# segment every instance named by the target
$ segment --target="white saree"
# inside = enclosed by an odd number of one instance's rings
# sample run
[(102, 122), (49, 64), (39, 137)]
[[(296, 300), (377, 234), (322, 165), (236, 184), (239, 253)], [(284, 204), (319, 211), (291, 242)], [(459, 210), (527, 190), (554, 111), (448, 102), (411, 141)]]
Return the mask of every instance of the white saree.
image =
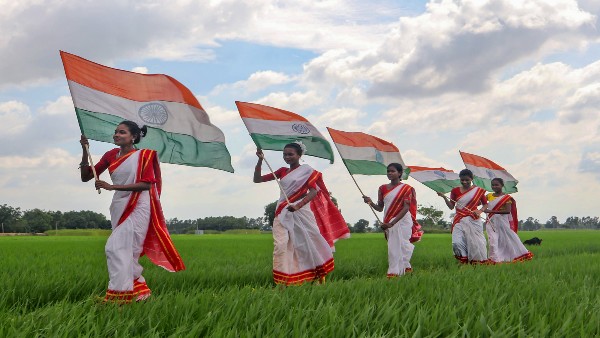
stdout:
[[(147, 292), (138, 292), (138, 298), (142, 299), (150, 295), (150, 291), (146, 287), (144, 278), (142, 275), (143, 267), (139, 264), (138, 260), (142, 251), (149, 225), (151, 212), (150, 207), (150, 191), (141, 191), (135, 210), (119, 225), (119, 221), (130, 200), (132, 191), (115, 191), (110, 208), (112, 232), (106, 243), (105, 250), (109, 275), (109, 281), (107, 295), (116, 296), (131, 293), (134, 289), (134, 281), (139, 285), (143, 285), (144, 290), (137, 290)], [(135, 151), (114, 170), (110, 174), (113, 184), (119, 185), (135, 184), (138, 170), (140, 151)]]
[[(283, 207), (275, 219), (273, 225), (274, 248), (273, 257), (273, 271), (275, 282), (279, 284), (291, 285), (319, 279), (323, 277), (333, 269), (333, 256), (331, 248), (319, 230), (315, 216), (308, 203), (298, 210), (294, 212), (287, 210), (287, 203), (285, 197), (282, 193), (278, 202), (277, 209)], [(282, 178), (280, 182), (285, 193), (290, 197), (296, 195), (306, 188), (306, 184), (314, 171), (310, 166), (305, 164), (295, 169)]]
[[(387, 246), (388, 244), (388, 266), (387, 277), (402, 275), (409, 269), (412, 269), (410, 262), (414, 249), (414, 245), (410, 241), (412, 233), (413, 221), (409, 210), (394, 226), (388, 229)], [(391, 207), (398, 196), (402, 188), (405, 184), (401, 183), (383, 197), (384, 207), (384, 219), (391, 219), (397, 215), (387, 215)]]
[(475, 218), (470, 212), (476, 208), (477, 204), (474, 199), (478, 198), (478, 194), (482, 194), (480, 187), (473, 187), (457, 199), (455, 207), (456, 211), (455, 219), (452, 234), (452, 247), (456, 258), (463, 263), (483, 263), (487, 261), (487, 253), (486, 242), (483, 231), (483, 224), (480, 218)]
[[(513, 217), (512, 213), (504, 214), (498, 214), (494, 213), (489, 216), (486, 229), (488, 235), (489, 249), (489, 256), (490, 260), (496, 263), (518, 261), (531, 259), (534, 255), (527, 250), (516, 233), (511, 228), (510, 222)], [(488, 202), (488, 209), (493, 210), (498, 210), (504, 205), (510, 206), (509, 199), (503, 195)]]

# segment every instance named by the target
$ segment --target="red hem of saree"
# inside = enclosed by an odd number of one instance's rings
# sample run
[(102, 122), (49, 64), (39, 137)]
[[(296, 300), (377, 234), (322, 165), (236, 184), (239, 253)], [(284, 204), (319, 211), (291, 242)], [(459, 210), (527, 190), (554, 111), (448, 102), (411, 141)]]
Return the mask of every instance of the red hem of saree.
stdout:
[(522, 262), (534, 259), (533, 258), (534, 254), (530, 252), (528, 252), (516, 258), (515, 258), (511, 261), (498, 261), (500, 262), (493, 261), (492, 260), (493, 264), (507, 264), (521, 262)]
[(513, 262), (520, 262), (530, 260), (532, 260), (534, 255), (532, 252), (527, 252), (527, 253), (520, 256), (514, 259), (513, 258)]
[(291, 285), (300, 285), (306, 282), (314, 281), (318, 281), (322, 279), (329, 273), (334, 270), (334, 259), (332, 258), (323, 264), (323, 265), (315, 267), (314, 269), (306, 270), (302, 272), (292, 274), (288, 274), (274, 270), (273, 269), (273, 274), (274, 280), (276, 284)]
[(468, 257), (464, 256), (455, 256), (457, 255), (453, 256), (462, 264), (466, 264), (470, 261), (468, 261)]
[(146, 282), (139, 282), (137, 278), (134, 282), (133, 290), (131, 291), (128, 290), (124, 291), (113, 290), (109, 289), (107, 290), (103, 301), (112, 303), (121, 304), (126, 304), (131, 303), (134, 299), (138, 301), (146, 299), (151, 295), (151, 291)]

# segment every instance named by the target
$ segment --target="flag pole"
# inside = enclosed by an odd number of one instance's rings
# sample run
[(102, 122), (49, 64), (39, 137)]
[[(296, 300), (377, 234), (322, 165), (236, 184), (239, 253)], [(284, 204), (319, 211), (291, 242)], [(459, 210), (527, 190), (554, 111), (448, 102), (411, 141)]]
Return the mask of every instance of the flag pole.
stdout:
[[(94, 166), (90, 151), (89, 150), (89, 144), (85, 144), (85, 149), (88, 155), (88, 159), (94, 176), (95, 181), (99, 181), (98, 176)], [(72, 94), (71, 85), (69, 81), (67, 81), (68, 87), (72, 100), (74, 106), (75, 108), (75, 104), (74, 99)], [(85, 136), (81, 122), (79, 116), (75, 115), (77, 116), (78, 123), (80, 128), (81, 134)], [(101, 194), (101, 189), (97, 188), (98, 194)], [(64, 68), (64, 61), (63, 63), (63, 68), (65, 71), (65, 76), (66, 74), (66, 68)], [(61, 55), (61, 61), (62, 59), (62, 51), (60, 51)]]
[[(89, 159), (91, 169), (94, 176), (95, 181), (99, 181), (96, 170), (94, 166), (93, 160), (89, 150), (89, 144), (85, 144), (85, 148), (88, 155), (88, 161)], [(99, 195), (101, 193), (101, 189), (97, 189)]]
[(272, 174), (273, 174), (274, 178), (278, 185), (288, 204), (289, 205), (291, 205), (291, 203), (280, 182), (275, 173), (263, 154), (262, 159), (264, 160)]
[[(356, 186), (361, 194), (361, 196), (366, 196), (363, 192), (362, 190), (355, 179), (352, 173), (351, 173), (344, 160), (342, 158), (342, 163), (343, 161), (344, 165), (349, 173)], [(378, 222), (383, 223), (371, 205), (369, 203), (369, 206), (372, 212), (376, 218)], [(338, 152), (339, 153), (340, 153), (339, 148), (338, 148), (336, 143), (334, 142), (333, 142)]]

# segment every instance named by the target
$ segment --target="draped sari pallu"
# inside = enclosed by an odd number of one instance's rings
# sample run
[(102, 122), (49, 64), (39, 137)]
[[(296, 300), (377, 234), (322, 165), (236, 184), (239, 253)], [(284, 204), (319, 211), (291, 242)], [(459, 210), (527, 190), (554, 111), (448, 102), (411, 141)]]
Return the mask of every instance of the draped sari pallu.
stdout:
[(282, 226), (286, 232), (284, 241), (292, 242), (284, 248), (275, 241), (273, 274), (275, 283), (289, 285), (297, 285), (302, 283), (321, 279), (334, 269), (333, 250), (335, 242), (339, 239), (350, 237), (346, 223), (338, 209), (332, 202), (327, 189), (322, 179), (322, 174), (307, 165), (302, 165), (284, 176), (280, 182), (292, 205), (305, 197), (311, 187), (316, 188), (318, 194), (306, 205), (294, 212), (287, 210), (288, 204), (283, 193), (280, 197), (275, 213), (276, 219), (274, 225), (274, 238), (277, 227)]
[[(135, 177), (131, 180), (127, 180), (117, 184), (129, 184), (141, 182), (142, 176), (151, 167), (154, 173), (154, 180), (149, 191), (150, 207), (150, 214), (148, 228), (143, 244), (143, 248), (140, 257), (145, 254), (151, 262), (171, 272), (184, 270), (185, 266), (179, 254), (175, 248), (169, 235), (159, 198), (162, 186), (161, 174), (156, 152), (148, 149), (141, 149), (122, 156), (108, 166), (112, 178), (121, 165), (126, 164), (127, 159), (134, 160), (137, 155), (137, 167), (135, 167)], [(124, 303), (131, 302), (134, 298), (142, 299), (150, 295), (150, 290), (143, 278), (138, 278), (133, 281), (133, 290), (107, 290), (105, 300)], [(139, 206), (138, 204), (143, 191), (131, 191), (129, 195), (129, 199), (124, 207), (116, 225), (113, 224), (113, 232), (130, 217)], [(115, 191), (114, 204), (117, 197)], [(131, 161), (128, 165), (134, 165)]]
[[(415, 189), (407, 184), (403, 184), (402, 186), (395, 196), (393, 196), (384, 216), (383, 223), (389, 223), (395, 218), (402, 209), (406, 193), (412, 193), (412, 198), (410, 202), (409, 211), (412, 221), (412, 232), (410, 242), (412, 243), (420, 241), (423, 234), (421, 227), (416, 218), (417, 214), (417, 203), (415, 195)], [(391, 197), (391, 193), (397, 189), (393, 189), (384, 196), (384, 198)]]
[[(480, 217), (472, 213), (476, 209), (486, 190), (476, 186), (473, 187), (458, 197), (455, 203), (456, 211), (453, 221), (451, 231), (453, 234), (453, 248), (455, 252), (455, 258), (461, 263), (483, 264), (488, 263), (486, 245), (482, 227), (477, 221)], [(461, 230), (460, 235), (454, 233), (454, 229), (460, 222)], [(456, 247), (462, 247), (457, 250)]]
[(516, 201), (509, 195), (507, 194), (488, 202), (488, 207), (493, 211), (500, 211), (506, 204), (510, 205), (510, 214), (491, 213), (487, 220), (488, 228), (488, 236), (490, 243), (490, 260), (495, 263), (524, 261), (533, 259), (533, 253), (529, 252), (521, 242), (517, 235), (518, 227), (518, 219)]
[(413, 270), (410, 262), (414, 249), (413, 242), (419, 241), (423, 233), (420, 229), (420, 226), (416, 220), (416, 209), (417, 205), (414, 188), (406, 184), (402, 184), (395, 187), (383, 195), (383, 200), (385, 208), (384, 213), (384, 223), (390, 223), (396, 218), (403, 208), (406, 200), (409, 194), (411, 195), (408, 212), (389, 229), (387, 231), (388, 259), (388, 267), (387, 278), (393, 278)]

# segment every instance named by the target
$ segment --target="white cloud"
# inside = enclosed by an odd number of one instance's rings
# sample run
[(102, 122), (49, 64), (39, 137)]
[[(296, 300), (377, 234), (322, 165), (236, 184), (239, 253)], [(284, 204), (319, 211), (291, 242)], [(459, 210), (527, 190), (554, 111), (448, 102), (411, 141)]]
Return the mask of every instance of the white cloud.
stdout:
[(324, 97), (315, 91), (309, 91), (305, 92), (294, 92), (290, 93), (282, 92), (273, 92), (264, 97), (254, 101), (256, 103), (270, 106), (290, 111), (301, 115), (305, 115), (302, 112), (308, 109), (316, 106), (320, 104), (324, 101), (325, 97)]
[(217, 86), (211, 93), (211, 95), (217, 95), (226, 90), (243, 90), (248, 94), (258, 92), (275, 85), (285, 84), (294, 80), (294, 78), (283, 73), (267, 70), (269, 71), (261, 71), (251, 74), (247, 80), (238, 81), (232, 84), (225, 84)]
[(149, 71), (147, 67), (141, 66), (137, 66), (139, 67), (135, 67), (130, 71), (142, 74), (148, 74)]
[[(103, 64), (111, 64), (116, 60), (128, 59), (137, 61), (152, 58), (167, 60), (206, 62), (215, 58), (214, 48), (223, 40), (241, 40), (271, 45), (323, 51), (333, 47), (357, 50), (367, 45), (374, 45), (379, 37), (387, 28), (387, 24), (378, 22), (384, 16), (390, 22), (392, 13), (400, 13), (401, 9), (395, 9), (382, 16), (383, 8), (377, 1), (367, 5), (358, 1), (282, 1), (260, 0), (242, 2), (233, 0), (213, 1), (157, 1), (125, 2), (113, 0), (97, 2), (23, 0), (18, 2), (3, 3), (0, 17), (0, 71), (3, 75), (0, 81), (0, 86), (30, 85), (63, 75), (57, 51), (64, 50)], [(106, 18), (110, 18), (110, 24), (106, 25)]]
[(29, 107), (25, 104), (21, 102), (17, 101), (9, 101), (0, 103), (0, 123), (3, 127), (6, 132), (6, 136), (10, 135), (14, 135), (22, 132), (31, 121), (31, 115)]
[(479, 93), (489, 88), (493, 79), (504, 67), (544, 53), (580, 46), (597, 39), (597, 33), (593, 25), (595, 17), (577, 7), (577, 2), (570, 0), (557, 0), (550, 4), (543, 0), (533, 0), (520, 3), (512, 1), (443, 1), (427, 3), (427, 12), (415, 17), (402, 17), (380, 46), (367, 52), (331, 51), (312, 61), (306, 67), (306, 80), (321, 84), (325, 78), (328, 83), (335, 83), (341, 86), (350, 79), (366, 81), (372, 84), (368, 92), (372, 98), (401, 98), (437, 95), (450, 92)]

